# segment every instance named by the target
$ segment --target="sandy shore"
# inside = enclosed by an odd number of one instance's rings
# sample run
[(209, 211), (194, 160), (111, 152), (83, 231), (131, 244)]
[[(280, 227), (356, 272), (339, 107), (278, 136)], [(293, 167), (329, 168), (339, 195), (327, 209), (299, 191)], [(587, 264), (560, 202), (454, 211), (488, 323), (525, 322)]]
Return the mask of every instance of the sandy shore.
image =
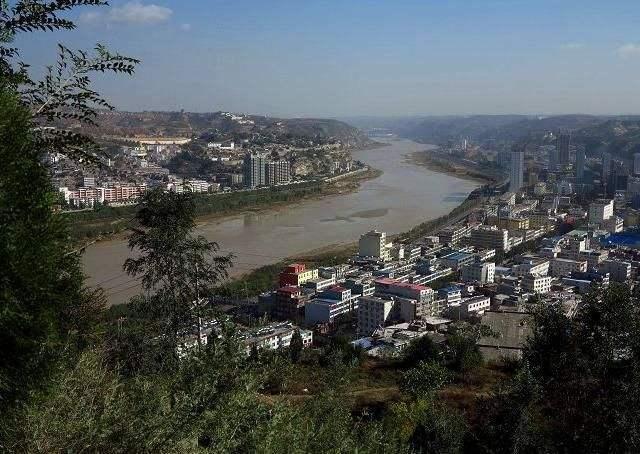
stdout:
[(436, 172), (448, 174), (459, 178), (482, 183), (491, 183), (495, 181), (492, 177), (484, 175), (470, 167), (463, 166), (457, 163), (444, 163), (438, 159), (434, 159), (428, 151), (422, 151), (413, 153), (412, 153), (408, 159), (409, 162), (416, 165), (423, 166)]

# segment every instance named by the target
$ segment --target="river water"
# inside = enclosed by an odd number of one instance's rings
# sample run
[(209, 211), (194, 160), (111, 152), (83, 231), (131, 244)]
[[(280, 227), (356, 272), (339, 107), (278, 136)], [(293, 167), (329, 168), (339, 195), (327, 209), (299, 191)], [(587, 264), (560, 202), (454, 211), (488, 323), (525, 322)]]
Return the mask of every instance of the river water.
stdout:
[[(236, 276), (266, 264), (276, 262), (284, 258), (322, 247), (355, 242), (362, 233), (375, 228), (391, 234), (405, 231), (420, 223), (447, 213), (465, 199), (478, 183), (435, 172), (411, 162), (409, 156), (416, 151), (426, 150), (430, 147), (407, 140), (387, 140), (389, 146), (354, 152), (353, 157), (383, 171), (383, 176), (363, 182), (356, 192), (301, 202), (285, 208), (243, 214), (203, 222), (198, 227), (199, 232), (209, 239), (218, 242), (223, 252), (232, 252), (235, 256), (231, 274)], [(97, 242), (87, 249), (82, 259), (88, 286), (103, 285), (111, 305), (122, 303), (139, 292), (139, 284), (122, 272), (122, 265), (129, 253), (125, 239)]]

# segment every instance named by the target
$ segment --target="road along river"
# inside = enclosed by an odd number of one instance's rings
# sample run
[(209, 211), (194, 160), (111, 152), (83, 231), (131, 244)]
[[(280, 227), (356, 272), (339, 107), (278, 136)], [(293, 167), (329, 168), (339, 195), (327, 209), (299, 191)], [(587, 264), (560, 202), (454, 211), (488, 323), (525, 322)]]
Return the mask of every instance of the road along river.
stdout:
[[(389, 146), (353, 152), (354, 158), (384, 172), (380, 177), (363, 182), (357, 191), (293, 204), (285, 208), (269, 209), (205, 221), (199, 224), (198, 232), (210, 240), (218, 242), (223, 252), (232, 252), (235, 256), (231, 275), (236, 276), (270, 263), (308, 251), (331, 245), (353, 243), (363, 233), (374, 228), (392, 234), (405, 231), (422, 222), (445, 214), (462, 202), (480, 183), (432, 171), (411, 161), (410, 157), (415, 151), (427, 150), (429, 146), (406, 140), (388, 140)], [(122, 271), (122, 264), (130, 254), (125, 240), (121, 238), (99, 242), (87, 248), (83, 258), (84, 271), (87, 276), (87, 286), (102, 285), (108, 296), (110, 304), (121, 304), (140, 291), (139, 285)]]

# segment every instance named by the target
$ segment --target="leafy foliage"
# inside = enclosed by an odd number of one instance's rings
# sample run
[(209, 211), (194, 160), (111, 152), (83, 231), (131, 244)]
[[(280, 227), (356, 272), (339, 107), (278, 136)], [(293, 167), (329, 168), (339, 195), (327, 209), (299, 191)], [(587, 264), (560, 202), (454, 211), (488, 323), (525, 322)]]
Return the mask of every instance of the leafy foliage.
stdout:
[[(28, 72), (29, 65), (20, 60), (18, 48), (0, 45), (0, 82), (19, 91), (23, 102), (30, 110), (33, 120), (44, 127), (36, 129), (38, 146), (45, 151), (61, 153), (79, 161), (97, 162), (98, 148), (89, 137), (62, 128), (49, 126), (55, 121), (72, 119), (87, 124), (94, 124), (98, 108), (114, 109), (99, 93), (92, 89), (90, 75), (97, 72), (108, 72), (132, 75), (139, 60), (110, 52), (104, 45), (96, 44), (93, 55), (81, 50), (72, 50), (59, 43), (57, 63), (48, 67), (43, 79), (33, 81)], [(0, 4), (0, 43), (9, 43), (18, 33), (75, 29), (74, 22), (60, 15), (82, 6), (102, 6), (108, 3), (101, 0), (55, 0), (49, 1), (19, 0), (11, 7), (4, 3)]]
[(451, 379), (451, 375), (447, 369), (441, 365), (435, 362), (428, 362), (422, 361), (415, 367), (403, 373), (400, 387), (402, 391), (417, 397), (422, 396), (431, 396)]
[(41, 162), (42, 154), (32, 133), (29, 113), (20, 104), (16, 96), (6, 89), (0, 89), (0, 156), (4, 164), (0, 171), (0, 263), (0, 339), (0, 409), (12, 405), (15, 398), (29, 391), (31, 386), (38, 385), (47, 372), (49, 363), (63, 350), (70, 352), (91, 342), (90, 335), (104, 300), (99, 292), (90, 292), (82, 289), (82, 277), (77, 256), (70, 251), (67, 231), (63, 220), (52, 212), (52, 205), (55, 199), (46, 168)]
[(136, 217), (138, 227), (134, 228), (129, 240), (129, 247), (137, 253), (137, 257), (127, 259), (123, 268), (132, 276), (141, 278), (142, 285), (149, 295), (140, 299), (141, 308), (156, 329), (162, 343), (169, 349), (169, 357), (176, 358), (181, 336), (195, 334), (199, 347), (202, 340), (200, 325), (205, 301), (201, 295), (208, 295), (219, 281), (227, 276), (227, 270), (231, 263), (231, 256), (215, 255), (219, 248), (215, 242), (210, 242), (201, 236), (195, 236), (191, 233), (195, 227), (195, 205), (192, 195), (188, 192), (181, 194), (159, 190), (146, 192), (142, 198)]

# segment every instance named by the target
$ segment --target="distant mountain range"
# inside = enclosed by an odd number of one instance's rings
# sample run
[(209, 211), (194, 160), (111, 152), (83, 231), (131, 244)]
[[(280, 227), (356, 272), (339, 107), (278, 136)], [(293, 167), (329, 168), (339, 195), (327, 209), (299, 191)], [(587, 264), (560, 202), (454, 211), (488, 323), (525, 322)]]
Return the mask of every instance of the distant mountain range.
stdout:
[(527, 138), (542, 144), (550, 132), (567, 131), (572, 132), (572, 143), (585, 146), (588, 152), (596, 152), (607, 151), (622, 157), (630, 158), (632, 154), (640, 152), (640, 116), (600, 116), (575, 114), (575, 115), (543, 116), (513, 115), (489, 115), (389, 118), (381, 118), (359, 117), (345, 120), (363, 129), (386, 128), (401, 136), (425, 143), (442, 144), (468, 139), (481, 143), (507, 144)]

